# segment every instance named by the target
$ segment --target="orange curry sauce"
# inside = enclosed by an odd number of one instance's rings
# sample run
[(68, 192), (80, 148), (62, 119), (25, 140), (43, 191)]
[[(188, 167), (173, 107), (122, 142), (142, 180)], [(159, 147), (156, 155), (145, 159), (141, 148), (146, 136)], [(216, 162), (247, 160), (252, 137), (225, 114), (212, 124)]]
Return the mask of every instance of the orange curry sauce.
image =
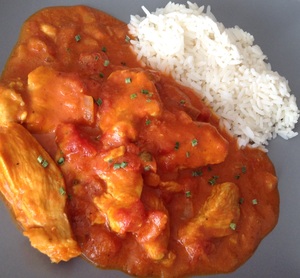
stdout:
[(260, 242), (276, 226), (279, 210), (279, 198), (274, 167), (265, 153), (257, 149), (247, 148), (240, 150), (235, 139), (219, 126), (218, 119), (191, 90), (178, 84), (171, 78), (153, 70), (142, 68), (130, 48), (126, 24), (100, 11), (83, 6), (46, 8), (25, 21), (18, 43), (14, 49), (2, 75), (1, 83), (12, 88), (22, 95), (28, 115), (22, 123), (58, 163), (65, 180), (67, 197), (66, 210), (74, 235), (84, 257), (99, 267), (119, 269), (132, 275), (145, 276), (177, 277), (187, 275), (220, 273), (233, 271), (251, 256)]

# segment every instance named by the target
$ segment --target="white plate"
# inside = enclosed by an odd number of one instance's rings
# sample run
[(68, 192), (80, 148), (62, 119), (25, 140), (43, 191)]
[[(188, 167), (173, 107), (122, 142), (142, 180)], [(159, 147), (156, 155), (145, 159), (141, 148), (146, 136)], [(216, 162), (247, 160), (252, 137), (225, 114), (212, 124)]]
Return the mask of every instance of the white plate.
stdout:
[[(292, 278), (300, 277), (300, 174), (299, 163), (300, 151), (300, 135), (288, 141), (278, 138), (272, 141), (269, 146), (269, 154), (275, 166), (279, 179), (279, 187), (281, 198), (281, 210), (279, 223), (271, 234), (265, 238), (249, 261), (233, 273), (226, 275), (218, 275), (217, 278), (254, 278), (267, 277), (278, 278), (287, 277)], [(300, 7), (300, 0), (249, 0), (245, 1), (237, 0), (209, 0), (205, 1), (195, 0), (199, 4), (209, 4), (218, 20), (223, 22), (226, 27), (237, 25), (254, 35), (256, 42), (268, 57), (274, 69), (287, 78), (293, 93), (300, 99)], [(28, 240), (18, 230), (3, 202), (0, 202), (0, 253), (1, 269), (0, 274), (1, 278), (36, 277), (50, 278), (70, 277), (75, 278), (90, 277), (127, 277), (123, 273), (116, 271), (103, 271), (78, 258), (67, 263), (51, 264), (48, 258), (31, 247)], [(0, 0), (0, 69), (2, 69), (16, 40), (23, 21), (36, 11), (47, 6), (85, 4), (102, 10), (128, 23), (130, 14), (144, 15), (140, 7), (144, 4), (151, 12), (157, 7), (164, 7), (168, 1), (156, 0), (147, 1), (143, 0), (85, 0), (79, 1), (63, 0), (16, 0), (10, 1)], [(185, 1), (173, 1), (175, 2), (186, 3)], [(299, 124), (296, 129), (299, 133)]]

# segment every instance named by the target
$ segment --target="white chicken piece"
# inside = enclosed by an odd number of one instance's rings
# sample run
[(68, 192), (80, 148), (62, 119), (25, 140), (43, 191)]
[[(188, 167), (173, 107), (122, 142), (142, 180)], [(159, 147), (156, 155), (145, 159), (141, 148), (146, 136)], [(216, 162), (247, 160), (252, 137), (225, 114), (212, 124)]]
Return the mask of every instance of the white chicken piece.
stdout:
[(21, 95), (11, 88), (5, 87), (4, 85), (0, 85), (0, 123), (14, 122), (18, 122), (22, 123), (26, 118), (27, 117), (27, 113), (25, 103), (22, 98)]
[(239, 190), (238, 186), (231, 182), (214, 185), (211, 194), (204, 204), (197, 215), (188, 222), (179, 232), (179, 240), (184, 246), (188, 254), (193, 258), (201, 253), (202, 255), (205, 254), (206, 242), (214, 238), (218, 238), (228, 236), (234, 232), (240, 216), (239, 197)]
[(71, 228), (65, 211), (66, 197), (65, 184), (61, 172), (47, 152), (45, 151), (35, 139), (22, 125), (15, 123), (11, 123), (0, 127), (0, 190), (8, 203), (11, 207), (17, 221), (21, 225), (24, 230), (23, 234), (30, 239), (32, 246), (50, 257), (51, 261), (57, 263), (61, 261), (66, 261), (81, 254), (80, 249), (73, 238)]

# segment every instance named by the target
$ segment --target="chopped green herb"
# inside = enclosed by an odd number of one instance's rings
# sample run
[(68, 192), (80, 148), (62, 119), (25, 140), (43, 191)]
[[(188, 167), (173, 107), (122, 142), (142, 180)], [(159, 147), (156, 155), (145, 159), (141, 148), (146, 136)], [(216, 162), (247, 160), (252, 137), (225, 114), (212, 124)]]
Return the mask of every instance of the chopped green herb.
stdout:
[(106, 52), (107, 50), (105, 46), (102, 47), (102, 52)]
[(41, 164), (43, 160), (44, 160), (42, 156), (40, 156), (42, 155), (38, 156), (37, 161)]
[(192, 171), (192, 176), (195, 177), (202, 176), (203, 172), (200, 170), (194, 170), (196, 171)]
[(151, 124), (151, 120), (147, 119), (145, 122), (145, 123), (147, 126)]
[(192, 196), (191, 191), (186, 191), (185, 194), (187, 198), (190, 198)]
[(252, 202), (253, 205), (257, 205), (258, 204), (258, 200), (257, 199), (253, 199)]
[(101, 106), (103, 102), (101, 98), (97, 98), (99, 99), (94, 99), (94, 100), (96, 104), (96, 105)]
[(65, 195), (66, 193), (65, 189), (62, 187), (60, 187), (59, 190), (59, 194), (61, 195)]
[(242, 166), (242, 169), (241, 170), (243, 174), (245, 174), (247, 170), (246, 166)]
[(232, 230), (236, 230), (237, 225), (235, 224), (237, 223), (231, 222), (229, 226)]
[(109, 60), (105, 60), (103, 64), (106, 68), (110, 63)]
[(147, 95), (149, 94), (149, 91), (145, 89), (141, 89), (141, 93)]
[(65, 160), (64, 157), (60, 157), (57, 161), (58, 164), (60, 165), (64, 164)]
[(128, 42), (130, 42), (130, 38), (127, 34), (125, 37), (125, 41)]
[(128, 162), (124, 162), (124, 161), (120, 163), (115, 163), (113, 167), (115, 171), (117, 169), (122, 169), (120, 168), (124, 169), (128, 164)]
[(179, 104), (180, 102), (180, 105), (183, 105), (187, 102), (184, 100), (180, 100)]
[(211, 185), (215, 185), (217, 181), (217, 178), (218, 180), (219, 176), (214, 175), (216, 176), (214, 176), (207, 182)]
[(49, 164), (47, 160), (46, 160), (40, 155), (41, 156), (38, 156), (37, 160), (45, 169)]
[(99, 74), (99, 77), (104, 78), (104, 75), (101, 71)]
[(180, 145), (180, 144), (181, 143), (177, 142), (176, 141), (174, 149), (177, 150), (179, 149)]
[(75, 41), (78, 42), (81, 40), (81, 36), (78, 34), (76, 35), (75, 36)]
[(97, 54), (95, 57), (96, 62), (97, 61), (99, 60), (99, 56)]
[(194, 147), (198, 144), (198, 140), (194, 138), (191, 142), (192, 146), (193, 147)]
[(132, 80), (129, 76), (128, 78), (125, 78), (125, 83), (128, 84), (132, 82)]
[(49, 164), (47, 160), (43, 160), (43, 162), (41, 164), (45, 169)]
[(137, 94), (135, 93), (134, 93), (130, 95), (130, 98), (133, 99), (137, 98)]
[(144, 168), (145, 171), (148, 171), (152, 168), (148, 165), (146, 165)]

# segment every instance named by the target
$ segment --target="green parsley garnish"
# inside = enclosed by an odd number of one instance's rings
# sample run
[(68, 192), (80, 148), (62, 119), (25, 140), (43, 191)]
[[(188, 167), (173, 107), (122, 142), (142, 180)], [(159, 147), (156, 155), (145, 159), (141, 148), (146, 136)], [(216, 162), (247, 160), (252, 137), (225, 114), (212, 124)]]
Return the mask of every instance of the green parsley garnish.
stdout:
[(146, 165), (144, 168), (145, 171), (148, 171), (152, 168), (148, 165)]
[(147, 126), (151, 124), (151, 120), (147, 119), (145, 122), (145, 123)]
[(110, 61), (109, 60), (105, 60), (103, 64), (106, 68), (110, 63)]
[(215, 185), (217, 181), (217, 179), (220, 177), (215, 175), (207, 182), (211, 185)]
[(202, 176), (203, 172), (200, 170), (194, 170), (196, 171), (192, 171), (192, 176), (195, 177)]
[(191, 141), (192, 147), (194, 147), (198, 144), (198, 140), (195, 138)]
[(101, 71), (99, 74), (99, 77), (104, 78), (104, 75)]
[(235, 224), (237, 223), (231, 222), (229, 226), (232, 230), (236, 230), (237, 225)]
[(190, 198), (192, 196), (191, 191), (186, 191), (185, 194), (187, 198)]
[(130, 98), (133, 99), (137, 98), (137, 94), (135, 93), (134, 93), (130, 95)]
[(121, 168), (124, 169), (128, 164), (129, 163), (124, 161), (120, 163), (115, 163), (113, 167), (114, 170), (121, 169)]
[(107, 50), (105, 46), (102, 47), (102, 52), (106, 52)]
[(61, 195), (65, 195), (66, 193), (65, 189), (62, 187), (60, 187), (59, 190), (59, 194)]
[(64, 157), (60, 157), (57, 161), (58, 164), (60, 165), (64, 164), (65, 160)]
[(257, 205), (258, 204), (258, 200), (257, 199), (253, 199), (252, 202), (253, 205)]
[(47, 160), (46, 160), (40, 155), (41, 156), (38, 156), (37, 160), (45, 169), (49, 164)]
[(176, 150), (178, 150), (180, 146), (180, 143), (178, 142), (176, 142), (174, 148)]
[(76, 35), (75, 36), (75, 41), (78, 42), (81, 40), (81, 36), (78, 34)]
[(94, 99), (94, 102), (99, 106), (101, 106), (103, 102), (101, 98), (97, 98), (99, 99)]
[(145, 89), (141, 89), (141, 93), (143, 94), (147, 94), (145, 95), (149, 94), (149, 91)]
[(130, 38), (127, 34), (125, 37), (125, 41), (128, 42), (130, 42)]
[(243, 174), (245, 174), (247, 170), (246, 166), (242, 166), (242, 169), (241, 170)]
[(129, 76), (128, 78), (125, 78), (125, 83), (128, 84), (132, 82), (132, 80)]

